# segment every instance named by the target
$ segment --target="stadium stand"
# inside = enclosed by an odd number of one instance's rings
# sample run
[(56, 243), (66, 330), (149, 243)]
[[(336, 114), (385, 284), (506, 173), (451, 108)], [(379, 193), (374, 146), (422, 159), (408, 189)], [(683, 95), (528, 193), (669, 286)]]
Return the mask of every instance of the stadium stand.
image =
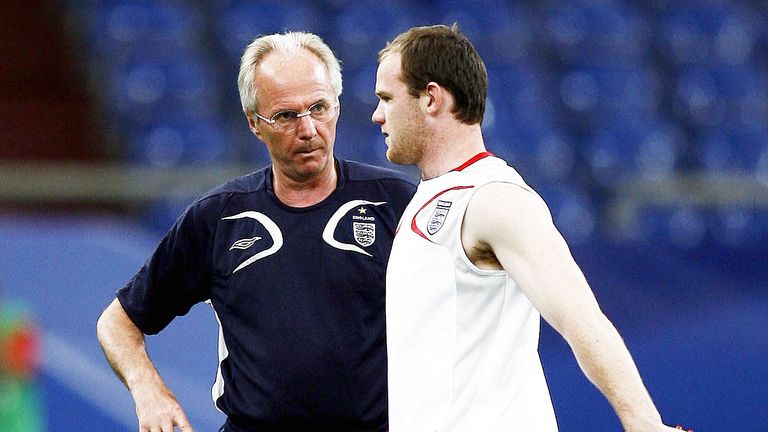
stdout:
[[(699, 430), (765, 431), (768, 377), (763, 366), (768, 343), (759, 330), (768, 325), (768, 125), (768, 4), (755, 0), (570, 0), (566, 1), (428, 0), (422, 2), (367, 0), (213, 0), (60, 0), (53, 6), (14, 0), (13, 15), (0, 14), (5, 37), (0, 39), (0, 56), (26, 59), (0, 65), (0, 113), (6, 124), (0, 130), (0, 172), (10, 175), (0, 191), (5, 200), (50, 200), (44, 175), (33, 178), (8, 161), (18, 159), (109, 159), (112, 175), (79, 167), (77, 177), (104, 185), (162, 174), (178, 188), (134, 182), (148, 193), (139, 194), (128, 185), (90, 199), (121, 201), (141, 222), (90, 220), (3, 217), (0, 221), (0, 273), (9, 291), (26, 299), (25, 287), (76, 286), (80, 304), (58, 292), (49, 300), (31, 297), (44, 329), (62, 329), (43, 338), (53, 357), (42, 365), (50, 401), (82, 414), (76, 417), (49, 412), (51, 430), (98, 430), (90, 427), (67, 429), (68, 425), (109, 424), (108, 430), (132, 430), (130, 400), (117, 381), (95, 365), (74, 371), (122, 397), (119, 410), (105, 408), (107, 396), (86, 389), (60, 370), (67, 356), (81, 355), (85, 364), (103, 362), (92, 338), (96, 316), (116, 290), (147, 256), (154, 242), (196, 195), (235, 169), (256, 169), (269, 161), (262, 145), (248, 132), (236, 88), (237, 66), (244, 46), (258, 34), (295, 29), (317, 32), (335, 49), (343, 64), (344, 89), (336, 152), (341, 156), (415, 172), (386, 162), (382, 138), (369, 118), (377, 103), (374, 93), (377, 48), (410, 25), (457, 22), (485, 58), (491, 83), (483, 132), (490, 150), (510, 161), (548, 202), (555, 221), (635, 355), (662, 412)], [(563, 431), (619, 430), (609, 408), (579, 372), (565, 345), (546, 327), (541, 350)], [(215, 366), (214, 331), (209, 311), (194, 309), (195, 318), (183, 321), (202, 336), (185, 347), (200, 354), (200, 361), (181, 360), (182, 351), (159, 354), (159, 360), (191, 407), (193, 420), (214, 431), (219, 417), (205, 397), (212, 372), (200, 370), (199, 364)], [(89, 261), (91, 270), (78, 275), (60, 275), (56, 260), (75, 268)], [(74, 317), (50, 316), (61, 305), (92, 319), (85, 325)], [(190, 330), (173, 330), (154, 343), (166, 344)], [(16, 275), (18, 268), (40, 268), (32, 279)], [(47, 176), (67, 185), (68, 176), (49, 168)], [(81, 70), (88, 94), (69, 73)], [(51, 74), (56, 86), (27, 78)], [(53, 244), (57, 246), (42, 263), (37, 256)], [(25, 196), (17, 192), (35, 180)], [(27, 24), (12, 26), (26, 16)]]

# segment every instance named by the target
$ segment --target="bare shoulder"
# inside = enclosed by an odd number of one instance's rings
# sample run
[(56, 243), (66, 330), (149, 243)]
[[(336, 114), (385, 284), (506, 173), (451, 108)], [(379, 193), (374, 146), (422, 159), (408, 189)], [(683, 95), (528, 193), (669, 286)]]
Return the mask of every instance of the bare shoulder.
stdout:
[(478, 263), (478, 261), (491, 262), (496, 260), (494, 250), (502, 244), (510, 247), (523, 246), (541, 235), (542, 231), (546, 232), (553, 223), (548, 208), (540, 196), (530, 189), (513, 183), (493, 182), (483, 186), (476, 191), (468, 205), (462, 226), (462, 240), (465, 250), (472, 261)]
[(531, 189), (514, 183), (492, 182), (479, 188), (473, 196), (468, 206), (466, 217), (470, 219), (464, 223), (468, 226), (475, 225), (496, 225), (501, 224), (508, 225), (511, 221), (526, 220), (531, 217), (539, 218), (544, 217), (551, 219), (547, 206), (538, 194)]

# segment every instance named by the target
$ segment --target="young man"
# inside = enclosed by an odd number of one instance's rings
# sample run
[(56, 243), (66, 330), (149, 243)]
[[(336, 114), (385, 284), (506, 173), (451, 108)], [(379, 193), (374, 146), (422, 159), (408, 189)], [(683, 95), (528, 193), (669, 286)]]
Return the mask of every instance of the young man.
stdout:
[(609, 400), (627, 432), (674, 430), (663, 423), (619, 334), (600, 309), (587, 282), (555, 226), (544, 202), (522, 179), (515, 170), (486, 150), (481, 133), (488, 79), (483, 62), (470, 42), (453, 26), (416, 27), (398, 36), (380, 52), (375, 91), (380, 101), (372, 117), (385, 136), (389, 161), (418, 166), (423, 179), (403, 216), (393, 246), (387, 273), (387, 326), (389, 369), (390, 431), (557, 431), (556, 421), (537, 350), (541, 315), (567, 340), (585, 374)]
[(193, 431), (185, 413), (148, 358), (143, 335), (159, 333), (174, 317), (184, 315), (197, 302), (210, 301), (219, 324), (219, 367), (212, 394), (216, 407), (228, 416), (222, 431), (235, 432), (294, 430), (385, 431), (387, 427), (386, 358), (384, 311), (385, 270), (396, 224), (414, 189), (396, 172), (336, 159), (333, 152), (342, 83), (339, 63), (328, 46), (313, 34), (295, 32), (259, 37), (244, 51), (238, 81), (242, 105), (251, 131), (267, 146), (272, 162), (271, 166), (224, 184), (196, 200), (162, 240), (152, 256), (101, 315), (97, 326), (99, 340), (111, 365), (129, 389), (135, 401), (140, 432)]

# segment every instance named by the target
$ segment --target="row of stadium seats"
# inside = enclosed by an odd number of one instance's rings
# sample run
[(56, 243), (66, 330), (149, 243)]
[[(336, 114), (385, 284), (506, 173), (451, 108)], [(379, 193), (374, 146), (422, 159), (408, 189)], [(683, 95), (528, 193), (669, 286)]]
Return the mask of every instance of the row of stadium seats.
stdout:
[[(768, 170), (768, 8), (741, 0), (697, 1), (690, 0), (533, 2), (433, 0), (419, 3), (339, 0), (282, 2), (234, 0), (206, 2), (190, 0), (60, 0), (80, 27), (93, 81), (101, 86), (101, 99), (124, 140), (126, 159), (159, 167), (222, 164), (244, 161), (259, 166), (269, 161), (255, 138), (249, 135), (240, 108), (235, 82), (239, 58), (245, 45), (259, 34), (299, 28), (317, 33), (333, 47), (343, 63), (345, 80), (337, 154), (377, 164), (386, 164), (381, 137), (369, 121), (377, 100), (373, 94), (376, 67), (375, 50), (402, 30), (416, 24), (456, 21), (486, 59), (490, 82), (488, 106), (483, 128), (490, 150), (513, 163), (533, 185), (549, 192), (557, 222), (572, 241), (586, 240), (606, 230), (603, 214), (615, 185), (640, 177), (666, 176), (682, 172), (747, 172), (766, 181)], [(639, 238), (677, 239), (681, 231), (672, 228), (681, 221), (691, 222), (687, 228), (700, 233), (676, 244), (696, 246), (710, 236), (734, 246), (766, 235), (759, 208), (724, 209), (663, 208), (643, 216)], [(727, 236), (736, 229), (753, 233)]]

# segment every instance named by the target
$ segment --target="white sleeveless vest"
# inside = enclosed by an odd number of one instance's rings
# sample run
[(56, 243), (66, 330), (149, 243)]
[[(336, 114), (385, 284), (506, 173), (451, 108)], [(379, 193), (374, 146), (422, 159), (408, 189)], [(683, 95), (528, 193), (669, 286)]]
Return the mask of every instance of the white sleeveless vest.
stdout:
[(489, 153), (481, 153), (460, 167), (436, 178), (421, 182), (414, 197), (402, 217), (389, 260), (387, 275), (386, 318), (387, 322), (390, 432), (397, 432), (534, 432), (557, 431), (554, 413), (538, 353), (540, 315), (506, 272), (479, 269), (469, 261), (461, 244), (461, 226), (468, 203), (477, 189), (490, 182), (503, 182), (515, 184), (534, 193), (513, 168)]

